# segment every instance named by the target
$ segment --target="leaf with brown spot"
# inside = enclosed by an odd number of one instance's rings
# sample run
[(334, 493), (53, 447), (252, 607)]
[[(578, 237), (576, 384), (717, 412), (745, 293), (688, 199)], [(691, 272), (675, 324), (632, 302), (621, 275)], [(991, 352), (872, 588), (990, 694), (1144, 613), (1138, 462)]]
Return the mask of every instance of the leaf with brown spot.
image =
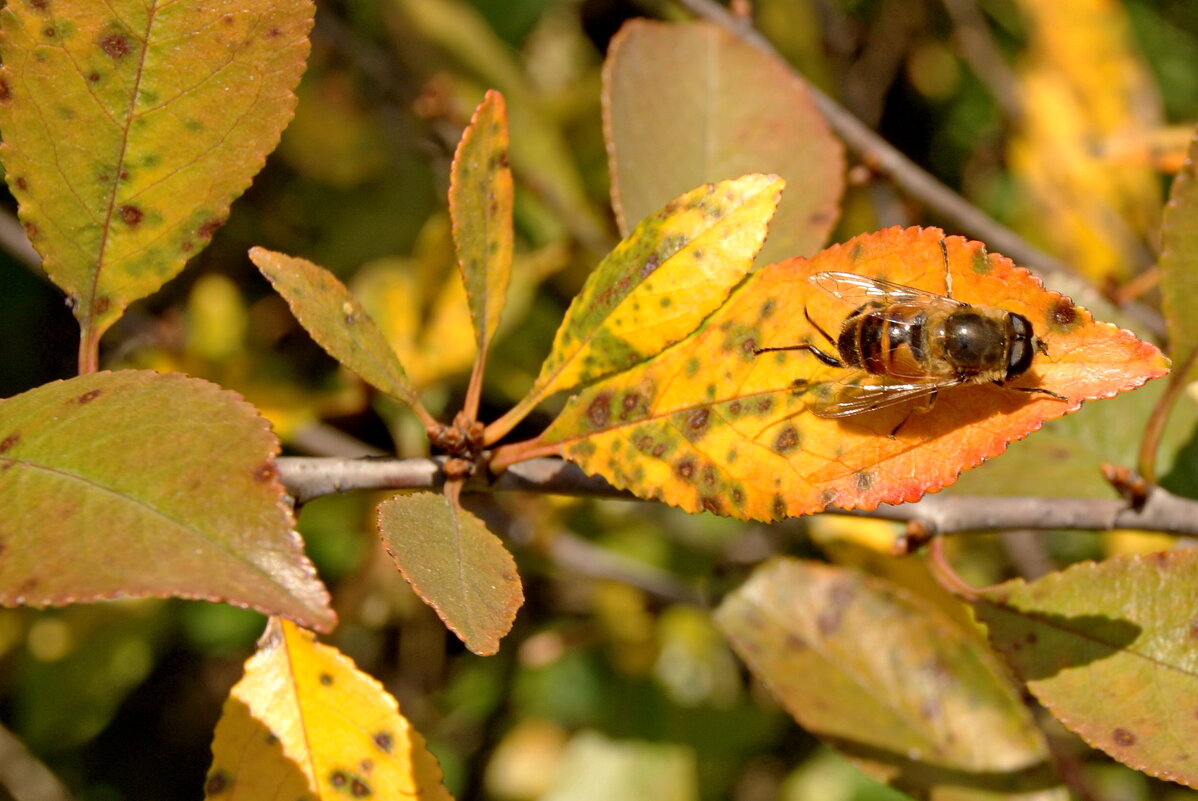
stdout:
[(869, 773), (919, 797), (953, 800), (1014, 799), (1044, 801), (1069, 797), (1057, 784), (1046, 742), (1014, 688), (1006, 681), (996, 660), (975, 639), (934, 604), (885, 581), (839, 567), (779, 557), (759, 567), (744, 585), (725, 598), (716, 613), (716, 622), (741, 657), (803, 727), (841, 750)]
[(789, 188), (779, 206), (757, 264), (812, 253), (824, 244), (837, 219), (845, 169), (843, 147), (830, 131), (802, 81), (785, 64), (708, 22), (666, 23), (637, 19), (626, 24), (612, 41), (604, 69), (604, 120), (612, 181), (612, 201), (622, 233), (676, 194), (701, 183), (733, 177), (750, 172), (772, 172), (785, 179)]
[[(92, 2), (57, 0), (53, 3), (54, 45), (42, 40), (48, 17), (25, 3), (9, 3), (0, 15), (0, 78), (8, 90), (0, 99), (0, 153), (23, 220), (52, 280), (80, 303), (73, 309), (83, 330), (83, 343), (94, 343), (132, 301), (155, 291), (205, 245), (204, 226), (224, 219), (233, 200), (247, 188), (293, 114), (294, 90), (307, 59), (314, 7), (310, 0), (196, 3)], [(111, 301), (102, 309), (94, 304), (98, 297)]]
[(459, 268), (467, 291), (479, 354), (484, 353), (498, 326), (511, 271), (513, 248), (513, 178), (508, 162), (508, 136), (506, 107), (501, 93), (490, 89), (476, 111), (459, 144), (452, 164), (449, 197), (449, 206)]
[(251, 259), (287, 302), (298, 320), (318, 344), (337, 360), (376, 388), (416, 407), (418, 400), (397, 357), (375, 322), (345, 286), (329, 271), (307, 260), (255, 247), (249, 253)]
[(498, 651), (500, 639), (510, 630), (517, 610), (523, 602), (523, 592), (514, 561), (499, 539), (487, 529), (483, 522), (445, 494), (421, 493), (395, 495), (379, 505), (377, 515), (378, 526), (388, 551), (405, 578), (470, 650), (481, 655), (491, 655)]
[(0, 402), (0, 441), (10, 443), (0, 454), (0, 539), (0, 604), (55, 605), (120, 597), (175, 596), (225, 602), (291, 618), (325, 631), (336, 621), (326, 591), (304, 554), (273, 465), (279, 446), (268, 425), (241, 397), (207, 382), (177, 374), (123, 371), (97, 373), (46, 385)]
[(1120, 762), (1151, 775), (1198, 788), (1198, 768), (1193, 761), (1193, 745), (1198, 739), (1198, 684), (1194, 656), (1198, 649), (1198, 610), (1193, 601), (1198, 583), (1198, 550), (1185, 549), (1143, 556), (1120, 556), (1097, 563), (1080, 563), (1032, 582), (1012, 581), (981, 591), (973, 602), (975, 612), (988, 629), (991, 641), (1039, 701), (1070, 729)]
[(263, 799), (310, 799), (324, 801), (364, 798), (404, 801), (453, 801), (443, 784), (442, 772), (422, 736), (401, 713), (395, 699), (379, 683), (333, 647), (316, 642), (312, 634), (288, 622), (272, 619), (259, 643), (258, 651), (246, 662), (244, 675), (230, 692), (215, 731), (212, 748), (213, 760), (205, 785), (206, 797), (230, 801), (259, 801)]
[[(1111, 325), (1094, 321), (1088, 312), (1042, 286), (1034, 276), (977, 243), (951, 236), (944, 240), (955, 299), (1024, 315), (1046, 344), (1048, 355), (1037, 354), (1030, 371), (1012, 385), (1041, 388), (1066, 396), (1067, 401), (988, 384), (970, 384), (943, 389), (929, 412), (918, 413), (916, 400), (840, 419), (815, 416), (810, 409), (836, 396), (838, 380), (863, 377), (858, 372), (827, 365), (805, 350), (755, 354), (755, 349), (809, 342), (834, 353), (834, 349), (807, 319), (807, 315), (834, 338), (854, 308), (816, 289), (807, 278), (822, 271), (846, 271), (942, 294), (947, 290), (940, 230), (893, 228), (857, 237), (811, 257), (770, 265), (751, 275), (697, 331), (653, 359), (591, 386), (574, 398), (539, 441), (560, 446), (563, 456), (644, 498), (657, 498), (690, 511), (711, 508), (714, 497), (724, 515), (763, 520), (813, 513), (831, 507), (873, 509), (880, 503), (911, 501), (953, 483), (959, 473), (1003, 452), (1008, 443), (1036, 431), (1045, 421), (1077, 410), (1083, 401), (1109, 397), (1166, 373), (1169, 364), (1156, 348)], [(631, 391), (641, 399), (636, 411), (599, 420), (589, 411), (600, 398), (618, 399)], [(716, 479), (704, 486), (677, 470), (684, 459), (693, 462), (695, 476), (710, 467)], [(687, 421), (700, 408), (711, 412), (702, 433), (688, 429)]]
[(702, 319), (720, 304), (751, 267), (785, 183), (774, 175), (747, 175), (738, 179), (703, 185), (680, 196), (644, 220), (595, 269), (567, 311), (539, 375), (524, 404), (531, 405), (559, 391), (597, 380), (641, 362), (692, 332)]

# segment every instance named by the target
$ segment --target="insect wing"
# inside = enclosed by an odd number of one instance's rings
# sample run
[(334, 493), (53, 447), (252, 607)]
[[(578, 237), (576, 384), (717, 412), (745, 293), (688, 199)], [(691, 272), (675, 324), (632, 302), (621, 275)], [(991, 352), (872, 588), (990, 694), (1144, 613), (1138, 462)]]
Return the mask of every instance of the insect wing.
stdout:
[[(960, 381), (956, 379), (902, 383), (856, 383), (865, 373), (858, 373), (833, 384), (827, 401), (819, 402), (812, 409), (817, 416), (827, 418), (841, 418), (891, 407), (908, 401), (931, 397), (940, 390), (959, 385)], [(877, 376), (868, 376), (876, 381)]]
[(966, 305), (945, 296), (908, 286), (852, 273), (824, 271), (812, 274), (807, 280), (821, 290), (853, 307), (859, 307), (869, 303), (879, 303), (885, 306), (900, 304), (947, 304), (954, 307)]

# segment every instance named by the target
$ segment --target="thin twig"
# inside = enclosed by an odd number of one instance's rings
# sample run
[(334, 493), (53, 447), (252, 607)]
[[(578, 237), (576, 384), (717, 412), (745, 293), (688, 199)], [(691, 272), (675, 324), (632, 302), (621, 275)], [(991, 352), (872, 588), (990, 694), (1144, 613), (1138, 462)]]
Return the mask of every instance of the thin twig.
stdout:
[[(899, 151), (830, 97), (806, 81), (799, 72), (791, 70), (796, 78), (804, 82), (816, 105), (836, 134), (875, 172), (886, 177), (907, 193), (941, 216), (959, 231), (986, 243), (988, 247), (1039, 273), (1050, 285), (1060, 282), (1060, 276), (1078, 273), (1069, 265), (1037, 248), (939, 181)], [(740, 39), (785, 63), (765, 37), (744, 21), (733, 16), (712, 0), (674, 0), (693, 13), (724, 28)], [(1154, 335), (1164, 337), (1165, 329), (1162, 317), (1153, 310), (1140, 304), (1130, 304), (1122, 309)]]
[[(931, 494), (917, 503), (879, 506), (876, 510), (836, 512), (909, 523), (927, 535), (1015, 529), (1056, 530), (1093, 530), (1136, 529), (1198, 535), (1198, 502), (1177, 496), (1157, 487), (1151, 491), (1141, 511), (1132, 510), (1125, 501), (1117, 499), (1016, 497)], [(331, 493), (367, 489), (439, 489), (446, 483), (440, 459), (334, 459), (287, 457), (277, 459), (281, 481), (299, 503)], [(588, 497), (634, 499), (629, 493), (616, 489), (599, 476), (588, 476), (575, 465), (558, 459), (538, 458), (514, 464), (492, 482), (477, 476), (464, 486), (464, 491), (520, 491)]]

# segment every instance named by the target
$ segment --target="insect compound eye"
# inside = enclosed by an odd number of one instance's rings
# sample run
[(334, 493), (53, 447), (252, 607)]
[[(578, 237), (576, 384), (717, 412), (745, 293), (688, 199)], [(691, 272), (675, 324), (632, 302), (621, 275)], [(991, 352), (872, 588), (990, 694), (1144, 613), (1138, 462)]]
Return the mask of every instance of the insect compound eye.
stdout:
[(1030, 322), (1021, 315), (1013, 313), (1009, 315), (1010, 346), (1006, 375), (1006, 380), (1010, 380), (1020, 375), (1029, 369), (1034, 358), (1036, 342)]

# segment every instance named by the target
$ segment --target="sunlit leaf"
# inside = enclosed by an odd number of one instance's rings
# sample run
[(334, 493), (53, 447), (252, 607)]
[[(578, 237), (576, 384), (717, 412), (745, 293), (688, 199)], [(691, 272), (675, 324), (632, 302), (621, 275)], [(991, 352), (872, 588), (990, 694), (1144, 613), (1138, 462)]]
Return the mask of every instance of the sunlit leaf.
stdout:
[(513, 250), (513, 181), (508, 161), (508, 137), (506, 108), (502, 95), (494, 91), (489, 91), (475, 113), (461, 140), (452, 164), (449, 195), (449, 204), (459, 265), (468, 296), (479, 352), (484, 352), (497, 329), (510, 276)]
[(671, 198), (693, 186), (750, 173), (774, 173), (786, 180), (788, 187), (757, 263), (761, 264), (811, 253), (823, 245), (836, 220), (844, 173), (843, 147), (831, 133), (803, 83), (790, 68), (717, 26), (704, 22), (678, 24), (633, 20), (613, 40), (605, 67), (604, 106), (614, 208), (623, 233)]
[(1144, 556), (1123, 556), (1096, 563), (1082, 563), (1029, 583), (1018, 579), (981, 592), (973, 603), (977, 614), (989, 629), (991, 640), (1034, 694), (1066, 726), (1119, 761), (1155, 776), (1198, 787), (1198, 770), (1193, 761), (1193, 744), (1198, 737), (1198, 717), (1194, 702), (1198, 687), (1194, 666), (1195, 630), (1194, 588), (1198, 583), (1198, 551), (1187, 549)]
[(657, 498), (684, 509), (766, 520), (815, 512), (830, 506), (871, 509), (884, 502), (911, 501), (951, 483), (960, 472), (1002, 452), (1008, 443), (1037, 430), (1044, 421), (1077, 410), (1082, 401), (1109, 397), (1167, 372), (1167, 362), (1156, 348), (1108, 324), (1101, 323), (1004, 257), (986, 253), (981, 244), (956, 237), (945, 239), (954, 298), (1025, 315), (1048, 349), (1014, 385), (1040, 387), (1068, 397), (1067, 402), (987, 384), (958, 386), (940, 392), (933, 409), (920, 415), (911, 402), (834, 420), (813, 416), (809, 407), (829, 396), (848, 371), (825, 365), (806, 351), (754, 354), (755, 348), (824, 341), (804, 315), (833, 333), (853, 309), (813, 288), (807, 277), (824, 270), (848, 271), (944, 294), (947, 285), (939, 229), (890, 229), (860, 236), (814, 256), (771, 265), (756, 272), (691, 336), (646, 363), (590, 387), (571, 401), (541, 440), (560, 444), (564, 456), (643, 498)]
[(1187, 358), (1198, 349), (1198, 314), (1194, 313), (1198, 305), (1198, 162), (1198, 132), (1191, 142), (1188, 156), (1182, 169), (1174, 179), (1164, 217), (1162, 231), (1162, 250), (1160, 258), (1162, 306), (1168, 328), (1171, 352), (1178, 359)]
[(804, 728), (838, 747), (874, 776), (920, 796), (941, 799), (1065, 799), (1068, 795), (1056, 785), (1045, 739), (991, 655), (976, 640), (932, 604), (886, 582), (838, 567), (790, 559), (776, 559), (759, 568), (746, 584), (727, 597), (716, 613), (717, 622), (743, 659)]
[(205, 798), (226, 801), (258, 801), (262, 799), (394, 799), (398, 801), (452, 801), (442, 782), (441, 770), (422, 737), (402, 715), (394, 698), (373, 678), (359, 670), (348, 657), (331, 647), (317, 643), (310, 633), (277, 618), (270, 623), (257, 651), (246, 663), (245, 674), (230, 693), (215, 731), (212, 762), (205, 785)]
[(26, 228), (52, 279), (66, 292), (87, 340), (94, 340), (118, 318), (128, 303), (154, 291), (208, 243), (227, 215), (230, 202), (244, 191), (276, 143), (295, 106), (293, 91), (305, 64), (314, 8), (309, 0), (192, 3), (58, 1), (8, 4), (0, 19), (3, 72), (0, 76), (0, 129), (4, 133), (3, 161)]
[(541, 797), (543, 801), (605, 801), (610, 798), (625, 801), (695, 801), (700, 797), (697, 783), (695, 754), (691, 750), (677, 744), (636, 741), (616, 742), (595, 732), (585, 731), (574, 736), (565, 750), (554, 788)]
[(416, 592), (430, 604), (450, 629), (475, 653), (488, 656), (498, 650), (500, 640), (510, 629), (517, 610), (523, 602), (523, 593), (514, 561), (497, 537), (487, 529), (482, 521), (444, 495), (432, 493), (398, 494), (378, 506), (378, 523), (383, 539), (397, 566)]
[(249, 253), (251, 259), (286, 300), (299, 321), (313, 338), (331, 355), (372, 385), (386, 393), (410, 403), (415, 403), (415, 394), (398, 359), (376, 324), (344, 285), (331, 273), (307, 260), (255, 247)]
[(698, 187), (678, 197), (646, 219), (600, 263), (566, 313), (531, 395), (544, 397), (625, 369), (688, 335), (703, 318), (719, 305), (751, 266), (781, 193), (783, 182), (775, 176), (749, 175), (737, 179)]
[(237, 395), (200, 380), (176, 374), (160, 375), (145, 370), (97, 373), (49, 384), (0, 402), (0, 588), (0, 604), (53, 605), (118, 597), (173, 596), (228, 602), (288, 617), (325, 631), (335, 622), (328, 596), (303, 552), (273, 464), (279, 446), (265, 421)]

